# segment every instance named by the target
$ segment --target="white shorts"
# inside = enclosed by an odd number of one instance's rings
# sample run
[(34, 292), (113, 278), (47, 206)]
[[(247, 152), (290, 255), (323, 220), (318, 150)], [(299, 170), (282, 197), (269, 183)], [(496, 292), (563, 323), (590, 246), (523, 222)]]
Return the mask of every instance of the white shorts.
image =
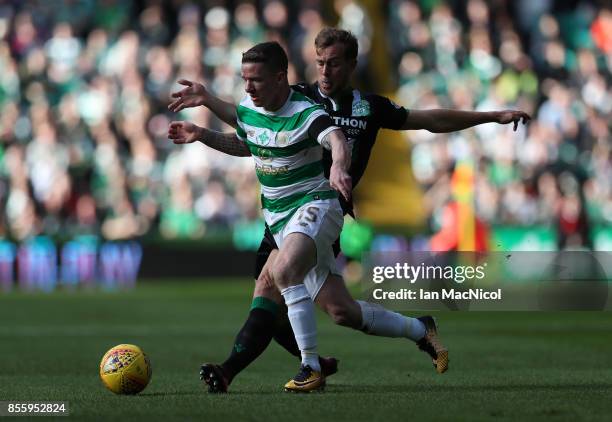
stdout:
[(307, 203), (300, 207), (280, 232), (273, 235), (280, 250), (284, 240), (290, 233), (302, 233), (313, 239), (315, 243), (317, 256), (316, 264), (305, 276), (304, 283), (312, 299), (314, 300), (329, 274), (338, 274), (332, 245), (339, 237), (344, 222), (343, 213), (339, 201), (335, 199), (317, 200)]

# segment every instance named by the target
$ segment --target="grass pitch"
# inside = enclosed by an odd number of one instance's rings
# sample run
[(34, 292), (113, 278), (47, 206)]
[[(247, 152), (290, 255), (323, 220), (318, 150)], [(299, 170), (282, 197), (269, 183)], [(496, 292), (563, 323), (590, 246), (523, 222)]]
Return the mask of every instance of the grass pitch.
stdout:
[[(64, 292), (48, 295), (0, 294), (0, 400), (33, 401), (69, 401), (72, 418), (87, 419), (206, 420), (367, 421), (446, 420), (606, 420), (612, 411), (612, 313), (437, 313), (441, 336), (450, 349), (450, 369), (445, 375), (436, 374), (426, 356), (407, 340), (376, 338), (333, 325), (323, 314), (318, 314), (320, 351), (340, 358), (340, 373), (328, 379), (326, 393), (306, 395), (282, 393), (282, 386), (297, 370), (299, 362), (274, 344), (250, 367), (237, 377), (227, 395), (208, 395), (198, 380), (199, 364), (204, 361), (223, 361), (249, 309), (251, 282), (225, 281), (142, 283), (135, 291), (118, 293)], [(136, 396), (116, 396), (104, 388), (98, 377), (98, 365), (104, 351), (119, 343), (136, 343), (151, 357), (154, 379), (144, 392)]]

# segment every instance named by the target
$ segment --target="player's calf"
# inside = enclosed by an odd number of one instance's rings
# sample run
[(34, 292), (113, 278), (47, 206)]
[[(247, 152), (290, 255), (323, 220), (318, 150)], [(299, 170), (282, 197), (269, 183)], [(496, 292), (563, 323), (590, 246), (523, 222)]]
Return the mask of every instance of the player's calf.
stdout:
[(345, 306), (330, 306), (325, 308), (326, 313), (330, 316), (335, 324), (342, 326), (356, 329), (360, 328), (361, 324), (361, 317), (359, 307), (357, 306), (357, 314), (355, 310)]
[(335, 324), (356, 329), (362, 328), (362, 312), (360, 306), (352, 297), (348, 291), (341, 276), (330, 273), (326, 279), (316, 298), (316, 302), (319, 307), (331, 317)]

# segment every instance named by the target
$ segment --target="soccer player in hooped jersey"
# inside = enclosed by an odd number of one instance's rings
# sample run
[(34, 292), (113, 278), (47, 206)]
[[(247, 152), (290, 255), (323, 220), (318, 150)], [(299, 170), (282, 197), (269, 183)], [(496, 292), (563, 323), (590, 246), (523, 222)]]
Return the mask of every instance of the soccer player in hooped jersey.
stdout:
[[(425, 129), (435, 132), (450, 132), (489, 122), (518, 124), (521, 119), (526, 122), (530, 117), (521, 111), (481, 112), (446, 110), (407, 110), (380, 96), (361, 92), (350, 88), (349, 81), (356, 64), (357, 42), (353, 35), (346, 31), (328, 28), (320, 32), (315, 41), (317, 56), (318, 82), (311, 85), (302, 84), (291, 87), (322, 105), (346, 135), (352, 154), (350, 173), (354, 187), (358, 183), (365, 170), (378, 130), (382, 127), (398, 130), (411, 129)], [(261, 354), (273, 338), (291, 353), (299, 357), (299, 351), (289, 325), (274, 323), (281, 299), (274, 285), (269, 269), (278, 252), (272, 235), (266, 227), (266, 234), (259, 249), (253, 305), (246, 322), (237, 336), (235, 346), (227, 360), (221, 365), (206, 364), (202, 366), (202, 374), (211, 392), (224, 392), (234, 377)], [(409, 318), (369, 303), (353, 300), (339, 276), (331, 274), (315, 298), (315, 302), (332, 317), (336, 323), (364, 331), (369, 334), (391, 337), (405, 337), (415, 341), (420, 349), (428, 353), (437, 371), (444, 372), (448, 366), (448, 350), (438, 341), (435, 323), (431, 317)], [(231, 126), (236, 126), (236, 107), (213, 96), (199, 83), (181, 80), (186, 87), (172, 96), (177, 99), (169, 106), (170, 110), (178, 111), (184, 108), (205, 105)], [(239, 155), (240, 145), (211, 139), (203, 142), (211, 147), (233, 155)], [(335, 359), (319, 358), (323, 376), (336, 372)], [(331, 159), (330, 154), (325, 149), (323, 158), (327, 175)], [(343, 204), (344, 212), (352, 212), (350, 201)]]
[[(352, 188), (349, 173), (350, 157), (345, 136), (321, 106), (290, 88), (287, 78), (288, 58), (278, 43), (270, 42), (256, 45), (243, 54), (241, 68), (247, 94), (240, 104), (236, 132), (231, 134), (222, 134), (198, 127), (188, 122), (171, 122), (168, 136), (176, 143), (189, 143), (198, 140), (222, 139), (242, 146), (244, 155), (253, 155), (256, 172), (262, 188), (262, 207), (266, 223), (279, 247), (278, 254), (269, 269), (270, 273), (288, 308), (288, 315), (302, 358), (300, 372), (284, 386), (290, 390), (312, 390), (324, 387), (325, 379), (321, 371), (317, 349), (316, 324), (313, 301), (329, 274), (335, 272), (335, 258), (332, 245), (339, 235), (343, 224), (343, 212), (337, 198), (339, 192), (349, 202)], [(324, 176), (321, 144), (331, 151), (332, 159), (329, 180)]]

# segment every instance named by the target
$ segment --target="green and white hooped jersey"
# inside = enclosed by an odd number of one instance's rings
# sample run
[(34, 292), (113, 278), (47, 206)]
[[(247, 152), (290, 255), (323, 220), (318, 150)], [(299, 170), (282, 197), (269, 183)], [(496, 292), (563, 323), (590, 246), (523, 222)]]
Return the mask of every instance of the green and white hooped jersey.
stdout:
[(329, 181), (325, 178), (323, 169), (321, 140), (330, 132), (339, 128), (330, 124), (316, 132), (311, 127), (314, 121), (321, 116), (329, 117), (322, 107), (303, 95), (292, 90), (287, 101), (278, 111), (270, 112), (256, 106), (247, 94), (237, 107), (237, 127), (236, 131), (238, 138), (246, 143), (255, 161), (256, 174), (262, 187), (262, 205), (264, 218), (273, 233), (279, 232), (301, 205), (315, 200), (337, 198), (337, 193), (330, 186)]

